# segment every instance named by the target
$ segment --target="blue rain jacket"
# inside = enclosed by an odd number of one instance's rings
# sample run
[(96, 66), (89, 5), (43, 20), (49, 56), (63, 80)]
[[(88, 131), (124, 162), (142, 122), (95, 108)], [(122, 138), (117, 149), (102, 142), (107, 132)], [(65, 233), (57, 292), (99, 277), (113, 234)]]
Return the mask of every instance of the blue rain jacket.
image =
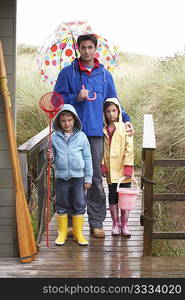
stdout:
[[(108, 98), (112, 98), (117, 97), (116, 91), (112, 76), (110, 72), (104, 68), (104, 67), (101, 63), (98, 68), (93, 69), (89, 76), (85, 71), (80, 71), (78, 64), (78, 60), (76, 58), (70, 65), (62, 69), (59, 74), (53, 91), (60, 93), (64, 97), (64, 102), (70, 104), (74, 106), (79, 117), (82, 123), (82, 129), (86, 134), (88, 136), (103, 136), (103, 105), (104, 101)], [(90, 91), (89, 96), (92, 97), (94, 91), (95, 93), (96, 91), (97, 97), (94, 101), (88, 101), (86, 98), (82, 101), (77, 101), (78, 94), (82, 88), (82, 84), (84, 84), (86, 89)], [(130, 121), (130, 117), (126, 113), (122, 107), (122, 116), (124, 122)]]
[[(71, 178), (75, 178), (84, 177), (86, 183), (92, 183), (93, 170), (92, 163), (92, 159), (89, 141), (88, 141), (87, 137), (84, 132), (81, 131), (81, 122), (75, 111), (74, 107), (68, 104), (65, 104), (62, 109), (55, 117), (53, 121), (52, 145), (52, 147), (54, 158), (52, 162), (54, 166), (55, 172), (55, 178), (61, 178), (67, 180)], [(59, 117), (62, 111), (66, 110), (69, 111), (73, 114), (75, 120), (74, 131), (67, 141), (67, 143), (64, 137), (64, 132), (60, 128), (59, 121)]]

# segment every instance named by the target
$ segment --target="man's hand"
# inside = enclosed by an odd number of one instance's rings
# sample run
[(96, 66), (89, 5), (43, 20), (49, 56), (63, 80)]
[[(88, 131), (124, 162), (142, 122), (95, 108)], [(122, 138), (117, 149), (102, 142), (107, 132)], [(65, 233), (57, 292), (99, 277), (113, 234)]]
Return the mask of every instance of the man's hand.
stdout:
[(84, 185), (84, 189), (88, 189), (91, 188), (92, 183), (91, 185), (91, 183), (86, 183), (85, 181)]
[(125, 121), (125, 125), (126, 131), (130, 137), (131, 136), (134, 135), (134, 128), (131, 122), (127, 121), (126, 123)]
[(82, 88), (78, 95), (78, 96), (77, 100), (80, 101), (82, 101), (88, 97), (88, 90), (87, 90), (83, 88)]

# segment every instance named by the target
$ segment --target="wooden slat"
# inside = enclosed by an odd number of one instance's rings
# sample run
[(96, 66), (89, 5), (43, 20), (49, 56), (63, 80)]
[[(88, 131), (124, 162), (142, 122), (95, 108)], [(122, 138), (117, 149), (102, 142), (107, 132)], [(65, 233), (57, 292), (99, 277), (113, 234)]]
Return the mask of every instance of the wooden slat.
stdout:
[(0, 207), (3, 206), (13, 206), (13, 204), (12, 189), (10, 188), (0, 188)]
[[(150, 217), (152, 217), (153, 211), (153, 185), (148, 182), (145, 182), (144, 195), (144, 215), (146, 215)], [(144, 219), (144, 256), (147, 256), (152, 254), (152, 232), (153, 224), (148, 219)], [(153, 160), (153, 151), (145, 150), (144, 167), (144, 177), (149, 178), (147, 179), (153, 180), (153, 168), (152, 164)]]
[[(5, 18), (9, 19), (9, 18), (13, 19), (15, 17), (15, 13), (14, 9), (10, 9), (10, 7), (2, 6), (0, 10), (0, 18)], [(14, 8), (14, 5), (13, 6)]]
[(0, 169), (0, 188), (11, 188), (9, 189), (13, 188), (13, 178), (12, 174), (11, 169), (7, 170), (9, 169)]
[(1, 152), (0, 167), (2, 169), (8, 169), (12, 168), (12, 166), (10, 154), (9, 150), (2, 150)]
[[(5, 19), (7, 20), (3, 19), (0, 18), (0, 36), (5, 37), (12, 37), (13, 35), (13, 19), (9, 18)], [(6, 22), (6, 27), (5, 25)], [(0, 14), (1, 16), (1, 12)], [(2, 11), (2, 8), (1, 9)]]
[(185, 165), (185, 160), (183, 159), (154, 159), (153, 164), (154, 166), (169, 167), (184, 167)]
[(185, 239), (185, 232), (153, 232), (152, 237), (154, 239), (176, 239), (174, 240), (181, 239)]
[(1, 132), (0, 135), (0, 151), (3, 150), (8, 150), (9, 148), (9, 146), (7, 134), (6, 132)]
[(153, 196), (153, 200), (156, 201), (185, 201), (185, 193), (155, 193)]

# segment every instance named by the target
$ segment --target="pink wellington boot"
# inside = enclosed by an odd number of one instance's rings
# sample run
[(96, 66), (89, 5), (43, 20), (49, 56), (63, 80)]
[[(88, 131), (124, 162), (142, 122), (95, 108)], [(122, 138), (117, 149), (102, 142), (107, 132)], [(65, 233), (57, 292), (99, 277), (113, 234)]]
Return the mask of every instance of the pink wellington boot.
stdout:
[(131, 236), (130, 229), (129, 231), (128, 224), (129, 210), (121, 210), (121, 235), (127, 237), (125, 238), (130, 238)]
[(120, 235), (121, 231), (120, 230), (120, 224), (119, 220), (118, 205), (116, 204), (112, 204), (110, 205), (110, 209), (111, 217), (113, 222), (112, 231), (112, 235)]

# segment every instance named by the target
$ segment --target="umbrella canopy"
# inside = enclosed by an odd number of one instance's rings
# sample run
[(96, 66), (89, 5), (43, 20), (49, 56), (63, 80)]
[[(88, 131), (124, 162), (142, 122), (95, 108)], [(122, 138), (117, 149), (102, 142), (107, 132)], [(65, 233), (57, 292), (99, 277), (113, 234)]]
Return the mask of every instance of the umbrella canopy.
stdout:
[[(42, 44), (38, 51), (38, 54), (36, 59), (38, 67), (41, 80), (50, 84), (53, 85), (55, 84), (58, 74), (63, 67), (67, 66), (77, 57), (79, 57), (79, 54), (77, 44), (77, 39), (79, 35), (88, 34), (92, 34), (93, 32), (89, 24), (85, 21), (74, 21), (72, 22), (65, 22), (59, 25), (52, 35), (48, 37), (46, 41)], [(109, 71), (113, 71), (117, 65), (118, 53), (116, 47), (113, 45), (109, 44), (107, 40), (96, 33), (94, 33), (98, 41), (97, 50), (95, 56)]]

